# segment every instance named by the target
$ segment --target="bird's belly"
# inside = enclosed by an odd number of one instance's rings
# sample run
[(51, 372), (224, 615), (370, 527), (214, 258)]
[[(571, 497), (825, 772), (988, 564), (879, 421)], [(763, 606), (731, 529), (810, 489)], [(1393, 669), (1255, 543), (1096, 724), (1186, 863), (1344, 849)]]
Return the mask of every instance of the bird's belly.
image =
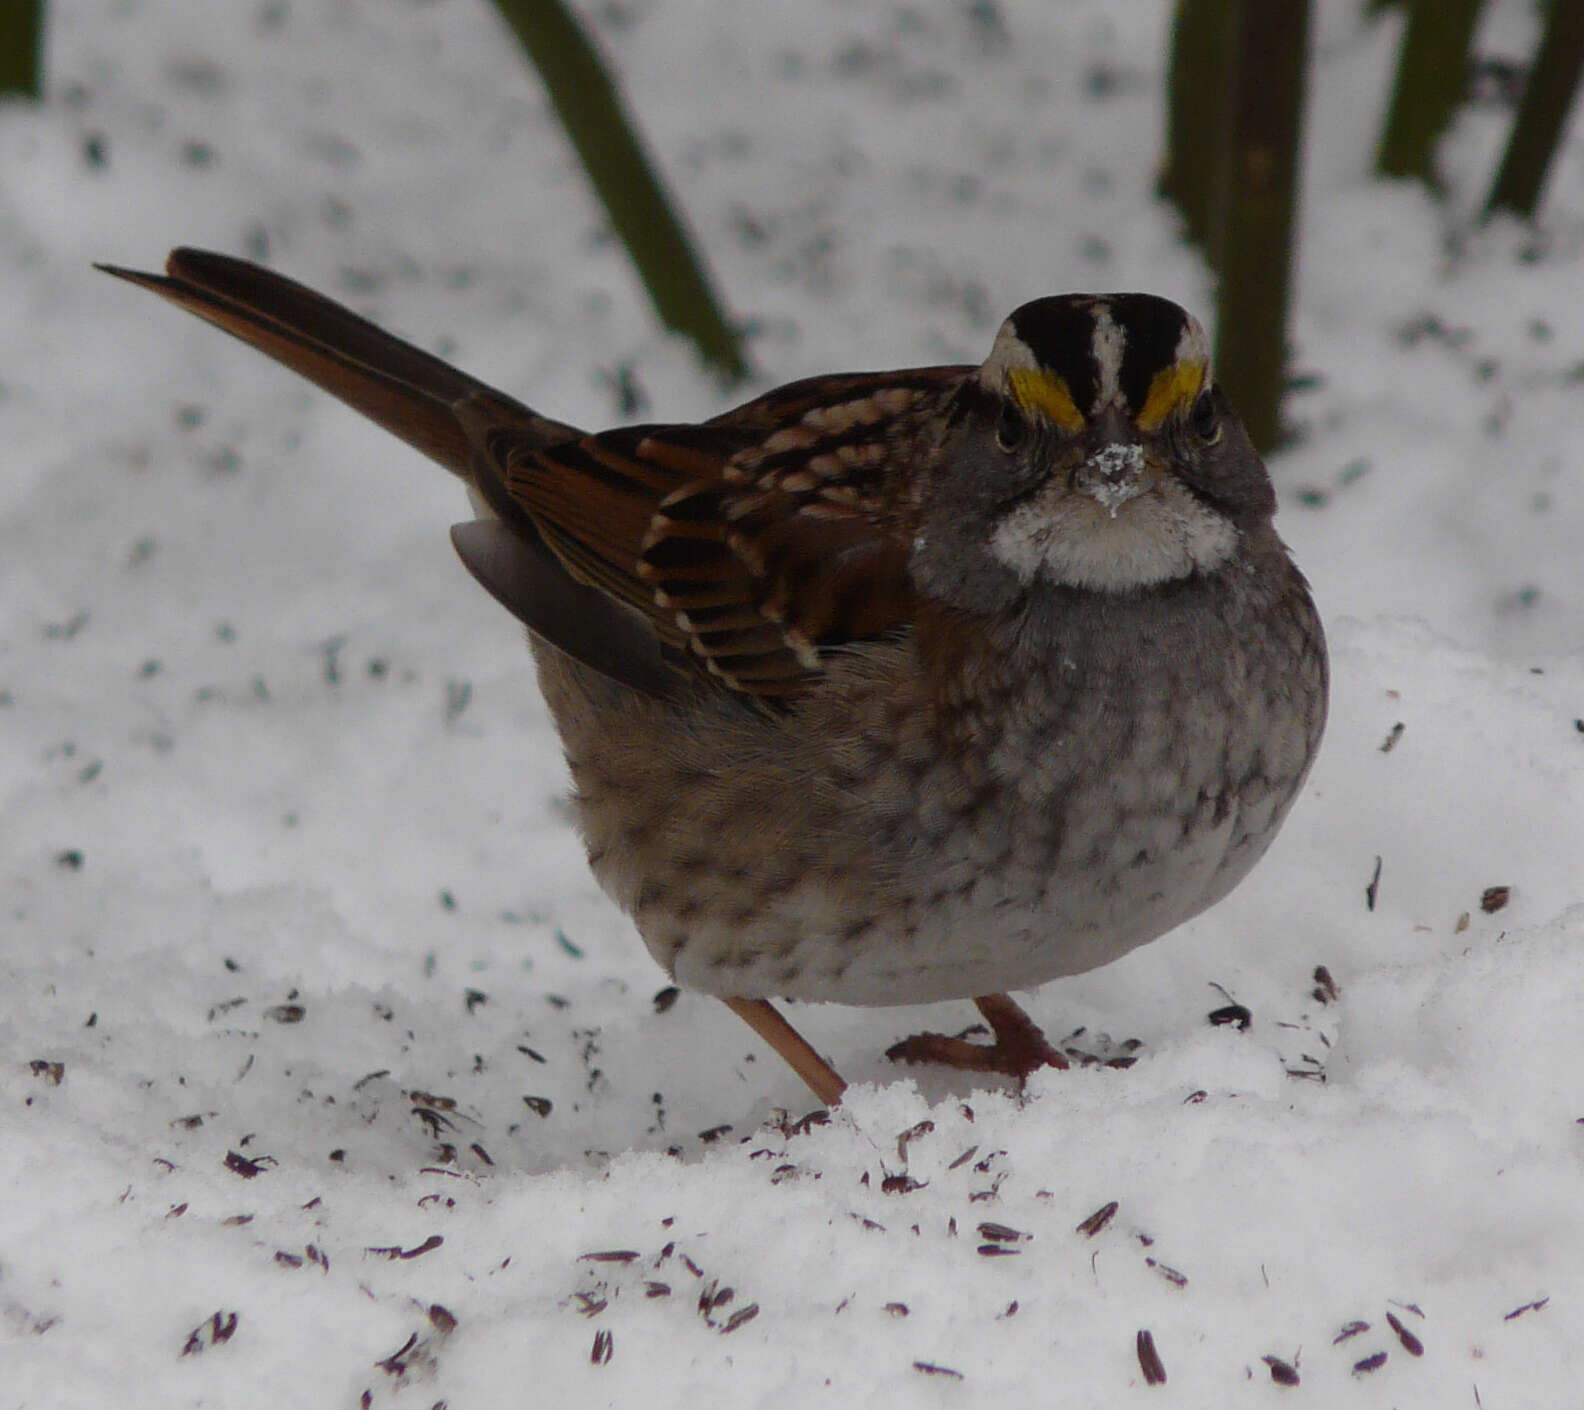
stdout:
[(684, 985), (723, 996), (782, 997), (873, 1006), (933, 1002), (1029, 987), (1105, 965), (1184, 922), (1224, 895), (1264, 849), (1235, 847), (1241, 832), (1234, 815), (1185, 832), (1177, 819), (1134, 820), (1106, 846), (1094, 845), (1075, 865), (1056, 855), (1006, 858), (992, 867), (973, 845), (917, 868), (912, 885), (874, 888), (871, 905), (855, 905), (852, 893), (820, 884), (797, 886), (746, 925), (694, 915), (686, 944), (671, 957), (676, 979)]
[[(718, 724), (682, 736), (687, 749), (643, 747), (655, 730), (617, 728), (615, 716), (560, 709), (590, 861), (603, 887), (632, 916), (653, 957), (683, 985), (723, 997), (800, 999), (872, 1006), (941, 1001), (1029, 987), (1105, 965), (1200, 913), (1231, 890), (1266, 850), (1306, 772), (1318, 731), (1305, 701), (1247, 687), (1254, 665), (1229, 647), (1208, 654), (1220, 673), (1194, 685), (1186, 705), (1170, 661), (1144, 655), (1109, 674), (1098, 667), (1003, 699), (974, 728), (972, 749), (919, 702), (883, 688), (845, 690), (835, 698), (845, 709), (791, 715), (776, 734), (722, 710)], [(616, 704), (645, 725), (641, 703)]]

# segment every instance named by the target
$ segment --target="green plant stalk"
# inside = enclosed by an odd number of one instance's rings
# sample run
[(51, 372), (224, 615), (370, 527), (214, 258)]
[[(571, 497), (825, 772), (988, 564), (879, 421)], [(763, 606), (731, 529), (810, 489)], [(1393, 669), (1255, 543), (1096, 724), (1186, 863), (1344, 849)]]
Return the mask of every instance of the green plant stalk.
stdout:
[(705, 362), (731, 381), (742, 380), (749, 370), (739, 337), (723, 316), (700, 261), (639, 142), (613, 80), (586, 34), (560, 0), (495, 0), (540, 73), (552, 101), (618, 236), (627, 248), (663, 324), (692, 338)]
[(1299, 144), (1306, 79), (1310, 0), (1243, 0), (1237, 5), (1235, 86), (1228, 153), (1223, 165), (1227, 190), (1215, 209), (1221, 233), (1212, 235), (1212, 245), (1220, 250), (1216, 372), (1259, 450), (1271, 450), (1281, 441), (1280, 405), (1285, 379), (1285, 336), (1291, 281)]
[(1390, 109), (1376, 155), (1376, 172), (1384, 177), (1421, 179), (1437, 187), (1434, 163), (1435, 149), (1464, 97), (1468, 79), (1470, 46), (1484, 0), (1397, 0), (1407, 11), (1407, 23), (1401, 46)]
[(1504, 157), (1487, 202), (1485, 215), (1504, 209), (1532, 221), (1584, 68), (1584, 5), (1578, 0), (1553, 0), (1547, 24)]
[(1231, 112), (1234, 0), (1180, 0), (1175, 18), (1167, 81), (1167, 114), (1166, 157), (1157, 185), (1158, 194), (1174, 203), (1182, 214), (1187, 238), (1200, 246), (1213, 270), (1219, 267), (1219, 252), (1211, 247), (1215, 205), (1225, 188), (1224, 162), (1227, 152)]
[(0, 0), (0, 95), (18, 93), (37, 98), (42, 92), (42, 61), (44, 14), (44, 0)]

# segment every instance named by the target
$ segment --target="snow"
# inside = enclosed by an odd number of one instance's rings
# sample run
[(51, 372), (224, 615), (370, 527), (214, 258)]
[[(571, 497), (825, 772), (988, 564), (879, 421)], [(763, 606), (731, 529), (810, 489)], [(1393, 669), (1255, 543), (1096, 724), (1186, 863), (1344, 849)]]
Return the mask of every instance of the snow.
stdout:
[[(259, 254), (567, 420), (609, 424), (626, 383), (651, 417), (697, 418), (726, 404), (682, 343), (658, 332), (541, 95), (488, 6), (451, 1), (56, 0), (50, 7), (49, 102), (0, 108), (0, 884), (4, 898), (0, 1061), (0, 1406), (381, 1405), (1064, 1405), (1561, 1406), (1584, 1378), (1584, 1104), (1578, 1050), (1584, 987), (1584, 606), (1578, 546), (1584, 538), (1584, 134), (1560, 153), (1540, 228), (1471, 226), (1506, 119), (1495, 104), (1468, 110), (1444, 149), (1449, 204), (1366, 176), (1397, 31), (1339, 0), (1319, 6), (1295, 325), (1297, 441), (1273, 460), (1285, 534), (1314, 584), (1334, 645), (1334, 717), (1314, 776), (1267, 861), (1215, 911), (1118, 963), (1027, 997), (1040, 1023), (1103, 1056), (1141, 1039), (1135, 1064), (1039, 1075), (1023, 1096), (958, 1075), (892, 1070), (881, 1053), (906, 1032), (966, 1025), (972, 1010), (796, 1007), (793, 1018), (856, 1086), (826, 1124), (803, 1125), (807, 1093), (721, 1005), (684, 993), (666, 1008), (663, 976), (589, 878), (563, 808), (564, 770), (515, 627), (456, 564), (444, 530), (466, 512), (456, 487), (396, 443), (214, 332), (88, 270), (93, 259), (153, 268), (176, 242)], [(1042, 292), (1143, 286), (1209, 313), (1209, 278), (1152, 195), (1167, 6), (1135, 2), (746, 6), (714, 0), (596, 6), (599, 33), (770, 384), (814, 371), (983, 357), (1003, 313)], [(1490, 52), (1521, 56), (1534, 33), (1526, 4), (1504, 0), (1481, 31)], [(1169, 1379), (1148, 1390), (1135, 1346), (1149, 1330)], [(1247, 1031), (1206, 1021), (1233, 1000), (1253, 1016)]]

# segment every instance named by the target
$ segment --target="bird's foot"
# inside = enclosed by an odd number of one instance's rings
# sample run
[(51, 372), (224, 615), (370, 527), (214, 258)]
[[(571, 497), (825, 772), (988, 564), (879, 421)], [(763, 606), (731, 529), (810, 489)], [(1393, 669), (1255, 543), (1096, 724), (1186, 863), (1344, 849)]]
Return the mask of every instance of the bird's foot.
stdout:
[(893, 1045), (886, 1054), (892, 1061), (943, 1065), (964, 1070), (997, 1073), (1016, 1078), (1020, 1084), (1041, 1067), (1068, 1068), (1068, 1060), (1053, 1046), (1018, 1004), (1005, 994), (989, 994), (974, 1001), (990, 1026), (995, 1041), (987, 1044), (937, 1033), (916, 1034)]

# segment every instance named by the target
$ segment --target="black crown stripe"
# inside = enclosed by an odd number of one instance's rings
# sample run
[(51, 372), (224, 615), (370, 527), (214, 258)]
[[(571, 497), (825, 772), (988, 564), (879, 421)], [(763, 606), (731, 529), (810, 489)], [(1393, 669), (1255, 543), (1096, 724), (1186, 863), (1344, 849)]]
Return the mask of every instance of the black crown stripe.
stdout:
[(1098, 390), (1098, 375), (1093, 356), (1094, 300), (1087, 296), (1060, 296), (1041, 299), (1023, 305), (1010, 316), (1017, 337), (1031, 350), (1039, 365), (1062, 378), (1078, 410), (1086, 415), (1094, 404)]
[(1187, 314), (1173, 302), (1147, 293), (1052, 296), (1023, 305), (1010, 316), (1015, 331), (1042, 367), (1063, 378), (1075, 404), (1086, 417), (1094, 412), (1099, 386), (1099, 373), (1095, 358), (1094, 333), (1097, 311), (1106, 309), (1124, 340), (1118, 383), (1130, 414), (1136, 415), (1145, 403), (1154, 376), (1175, 361), (1180, 341), (1187, 326)]
[(1110, 298), (1112, 317), (1126, 333), (1126, 342), (1119, 377), (1119, 387), (1131, 414), (1136, 414), (1143, 408), (1155, 375), (1175, 362), (1179, 345), (1187, 323), (1185, 312), (1174, 303), (1152, 295), (1128, 294)]

